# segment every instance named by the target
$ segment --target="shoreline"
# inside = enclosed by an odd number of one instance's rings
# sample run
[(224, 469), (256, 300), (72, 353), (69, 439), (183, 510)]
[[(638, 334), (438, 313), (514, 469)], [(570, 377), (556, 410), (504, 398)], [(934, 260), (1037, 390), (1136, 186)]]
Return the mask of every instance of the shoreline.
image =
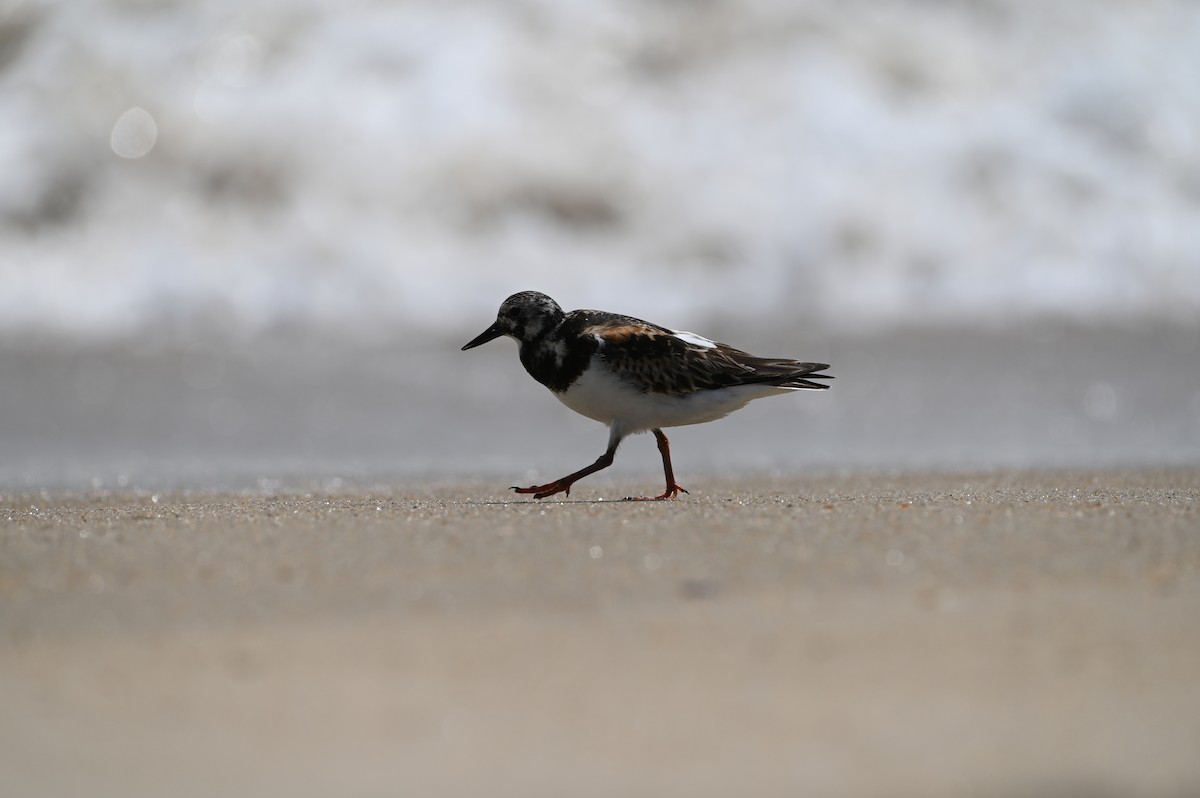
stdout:
[[(77, 348), (32, 341), (0, 343), (0, 401), (7, 422), (0, 426), (0, 491), (140, 487), (156, 491), (280, 488), (341, 480), (347, 485), (403, 483), (431, 475), (457, 481), (478, 475), (495, 474), (503, 487), (522, 480), (531, 468), (550, 480), (595, 460), (608, 437), (602, 425), (572, 413), (526, 375), (509, 346), (487, 357), (465, 358), (454, 341), (428, 338), (359, 346), (310, 333), (245, 340), (134, 342)], [(1200, 466), (1200, 378), (1194, 366), (1200, 349), (1200, 329), (1193, 327), (1091, 328), (1047, 324), (1009, 331), (907, 330), (871, 335), (814, 335), (812, 331), (775, 329), (769, 339), (754, 324), (709, 331), (762, 352), (780, 347), (834, 365), (839, 380), (831, 391), (755, 402), (725, 420), (677, 429), (670, 437), (682, 484), (698, 476), (830, 473), (863, 468), (908, 471), (1149, 466), (1166, 463)], [(639, 435), (623, 445), (611, 476), (622, 481), (660, 470), (653, 440)]]

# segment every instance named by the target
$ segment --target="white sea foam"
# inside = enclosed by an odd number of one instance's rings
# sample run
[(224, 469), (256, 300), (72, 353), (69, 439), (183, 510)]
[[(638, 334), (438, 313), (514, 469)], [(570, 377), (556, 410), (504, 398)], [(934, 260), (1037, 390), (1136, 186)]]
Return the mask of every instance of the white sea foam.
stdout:
[(770, 0), (692, 4), (413, 2), (400, 4), (245, 1), (152, 5), (97, 2), (11, 5), (0, 13), (0, 284), (0, 335), (32, 330), (105, 337), (160, 328), (253, 330), (291, 323), (355, 332), (474, 327), (514, 290), (537, 287), (571, 306), (603, 307), (688, 325), (733, 303), (737, 314), (810, 313), (825, 325), (1018, 324), (1036, 315), (1125, 320), (1200, 318), (1200, 17), (1185, 3), (827, 5)]

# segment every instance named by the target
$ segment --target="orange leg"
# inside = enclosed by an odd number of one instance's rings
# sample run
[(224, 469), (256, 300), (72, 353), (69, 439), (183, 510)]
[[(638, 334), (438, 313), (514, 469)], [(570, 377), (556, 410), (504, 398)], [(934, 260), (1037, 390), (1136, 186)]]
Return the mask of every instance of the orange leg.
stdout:
[(662, 457), (666, 484), (665, 492), (659, 496), (651, 497), (629, 497), (625, 500), (638, 501), (654, 501), (675, 498), (679, 492), (688, 493), (688, 491), (675, 482), (670, 455), (669, 441), (661, 429), (655, 428), (652, 431), (657, 441), (659, 451)]
[(562, 492), (569, 496), (571, 486), (580, 479), (608, 467), (613, 463), (615, 452), (620, 441), (619, 438), (610, 442), (608, 449), (591, 465), (550, 483), (543, 485), (522, 488), (514, 486), (512, 490), (519, 494), (533, 494), (535, 499), (541, 499)]
[[(575, 482), (589, 475), (612, 465), (615, 453), (621, 439), (616, 432), (610, 439), (608, 448), (593, 464), (547, 484), (523, 488), (514, 486), (510, 489), (519, 494), (532, 494), (537, 500), (560, 493), (564, 493), (569, 496), (571, 488)], [(654, 497), (627, 497), (626, 501), (654, 501), (675, 498), (680, 492), (689, 493), (686, 489), (676, 483), (670, 456), (669, 441), (661, 429), (656, 428), (652, 430), (655, 435), (663, 463), (666, 486), (664, 493)]]

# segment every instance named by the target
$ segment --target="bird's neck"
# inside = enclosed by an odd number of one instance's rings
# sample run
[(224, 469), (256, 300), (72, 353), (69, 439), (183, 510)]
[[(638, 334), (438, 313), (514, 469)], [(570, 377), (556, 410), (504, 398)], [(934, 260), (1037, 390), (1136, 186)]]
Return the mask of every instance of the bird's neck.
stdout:
[(520, 345), (520, 359), (527, 372), (536, 380), (553, 391), (560, 393), (568, 389), (586, 368), (594, 348), (580, 345), (587, 342), (575, 337), (561, 335), (561, 329), (556, 326), (530, 339), (522, 341)]

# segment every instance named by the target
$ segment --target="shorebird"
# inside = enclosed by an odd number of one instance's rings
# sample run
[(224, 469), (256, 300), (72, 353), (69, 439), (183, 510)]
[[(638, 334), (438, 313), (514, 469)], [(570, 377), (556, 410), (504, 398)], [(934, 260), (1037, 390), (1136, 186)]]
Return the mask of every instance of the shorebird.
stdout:
[(663, 494), (638, 500), (664, 500), (688, 492), (675, 481), (668, 440), (661, 428), (702, 423), (719, 419), (760, 397), (830, 387), (814, 380), (832, 380), (832, 375), (818, 373), (830, 367), (826, 364), (756, 356), (690, 332), (673, 330), (629, 316), (594, 310), (565, 311), (548, 295), (528, 290), (508, 297), (501, 305), (494, 323), (461, 348), (465, 351), (505, 335), (518, 341), (520, 359), (528, 373), (570, 409), (609, 426), (608, 448), (593, 464), (546, 484), (511, 489), (538, 499), (569, 492), (576, 481), (612, 465), (617, 447), (626, 436), (648, 430), (654, 434), (662, 459), (666, 485)]

